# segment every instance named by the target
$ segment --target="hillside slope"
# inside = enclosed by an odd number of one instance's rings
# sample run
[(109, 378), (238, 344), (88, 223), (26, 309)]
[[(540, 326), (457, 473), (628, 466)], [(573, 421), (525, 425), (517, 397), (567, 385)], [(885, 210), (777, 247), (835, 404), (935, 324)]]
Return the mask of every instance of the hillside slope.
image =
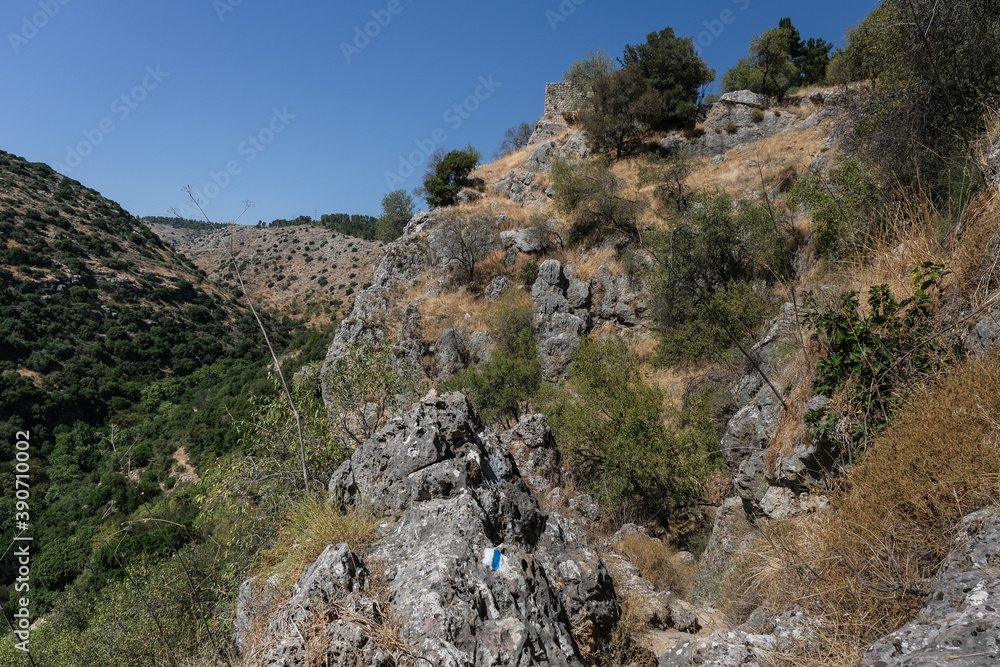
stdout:
[(38, 429), (41, 435), (58, 424), (71, 425), (79, 419), (95, 425), (139, 398), (142, 387), (156, 378), (186, 374), (218, 358), (234, 346), (232, 333), (244, 311), (233, 293), (204, 281), (206, 275), (115, 203), (44, 165), (31, 163), (6, 153), (0, 153), (0, 283), (4, 296), (0, 309), (0, 331), (6, 343), (0, 351), (0, 393), (4, 397), (0, 411), (5, 437), (16, 427)]
[(254, 297), (283, 314), (302, 320), (309, 326), (321, 326), (349, 312), (355, 294), (364, 287), (382, 248), (382, 243), (347, 236), (319, 227), (305, 225), (271, 228), (240, 226), (209, 230), (182, 229), (165, 224), (151, 224), (149, 228), (175, 250), (188, 258), (212, 280), (226, 286), (235, 287), (235, 280), (227, 253), (227, 246), (239, 262), (248, 288)]

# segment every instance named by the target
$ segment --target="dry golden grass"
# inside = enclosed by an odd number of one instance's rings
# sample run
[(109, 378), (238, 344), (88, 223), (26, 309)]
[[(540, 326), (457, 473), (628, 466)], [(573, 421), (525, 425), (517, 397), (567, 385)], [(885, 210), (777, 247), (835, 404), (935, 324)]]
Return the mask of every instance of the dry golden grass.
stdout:
[(278, 533), (276, 543), (264, 552), (265, 578), (277, 577), (277, 589), (283, 590), (292, 584), (310, 564), (314, 562), (328, 545), (346, 542), (356, 553), (363, 554), (374, 543), (376, 523), (373, 513), (365, 507), (356, 507), (344, 510), (316, 496), (306, 496), (292, 505)]
[(687, 182), (692, 191), (707, 188), (718, 188), (737, 198), (760, 192), (763, 186), (768, 190), (782, 182), (793, 170), (798, 174), (805, 174), (812, 163), (825, 147), (831, 130), (827, 123), (814, 128), (797, 132), (780, 133), (754, 143), (735, 147), (727, 153), (727, 160), (717, 165), (705, 161), (706, 166), (694, 172)]
[(728, 576), (727, 587), (732, 593), (726, 609), (737, 618), (761, 603), (776, 611), (797, 602), (811, 609), (823, 622), (825, 665), (855, 665), (861, 653), (874, 641), (911, 620), (941, 562), (951, 548), (962, 516), (997, 502), (1000, 479), (1000, 359), (989, 357), (958, 368), (954, 374), (917, 393), (903, 409), (891, 428), (871, 445), (863, 460), (848, 473), (832, 512), (786, 523), (760, 524), (762, 536), (749, 556)]
[(413, 298), (421, 298), (420, 308), (421, 318), (420, 336), (423, 341), (434, 342), (439, 340), (443, 331), (448, 328), (465, 324), (476, 330), (484, 328), (486, 324), (483, 317), (487, 303), (485, 299), (479, 298), (467, 288), (463, 287), (454, 291), (445, 291), (435, 296), (425, 296), (421, 288), (417, 287), (410, 290), (402, 303), (408, 303)]
[(573, 277), (579, 280), (588, 280), (597, 275), (603, 263), (614, 275), (624, 271), (616, 259), (616, 252), (610, 248), (595, 248), (588, 252), (586, 258), (580, 258), (579, 249), (572, 249), (562, 249), (550, 254), (549, 257), (556, 259), (562, 263), (564, 267), (568, 265), (573, 265)]
[(627, 594), (619, 597), (619, 602), (622, 612), (620, 620), (612, 632), (610, 639), (601, 647), (599, 664), (606, 665), (627, 665), (637, 667), (657, 667), (657, 658), (653, 653), (638, 642), (639, 637), (649, 629), (640, 607), (642, 601), (633, 595)]
[(1000, 259), (996, 253), (997, 233), (1000, 228), (1000, 197), (992, 190), (990, 193), (974, 202), (966, 209), (961, 225), (962, 231), (956, 243), (948, 266), (954, 271), (956, 282), (968, 297), (973, 306), (995, 306), (990, 300), (1000, 283)]
[(622, 541), (620, 547), (640, 571), (641, 575), (661, 590), (666, 590), (684, 598), (691, 592), (698, 574), (698, 563), (687, 563), (677, 558), (677, 551), (660, 541), (641, 534), (631, 534)]

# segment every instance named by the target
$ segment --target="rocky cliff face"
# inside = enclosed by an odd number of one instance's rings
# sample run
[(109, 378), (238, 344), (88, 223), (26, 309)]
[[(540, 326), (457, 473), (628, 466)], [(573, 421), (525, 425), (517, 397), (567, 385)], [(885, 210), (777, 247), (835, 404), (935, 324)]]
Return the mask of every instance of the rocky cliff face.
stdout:
[[(330, 665), (548, 665), (577, 666), (591, 641), (600, 641), (617, 622), (620, 612), (612, 580), (595, 547), (575, 523), (558, 514), (543, 512), (504, 442), (521, 442), (529, 470), (551, 464), (558, 456), (537, 417), (527, 417), (511, 433), (499, 434), (482, 426), (470, 404), (459, 394), (430, 394), (356, 450), (330, 480), (330, 497), (347, 505), (367, 504), (383, 519), (377, 549), (363, 558), (344, 545), (331, 545), (297, 582), (290, 600), (266, 612), (260, 600), (279, 596), (254, 580), (242, 586), (239, 616), (241, 628), (265, 627), (263, 665), (306, 665), (306, 655), (320, 656)], [(391, 618), (399, 633), (395, 647), (379, 640), (372, 627), (384, 625)], [(372, 594), (371, 579), (384, 581), (381, 597)]]
[(925, 599), (924, 606), (914, 621), (876, 643), (862, 657), (858, 667), (916, 667), (924, 665), (955, 665), (963, 667), (994, 665), (1000, 657), (1000, 542), (1000, 516), (993, 510), (984, 510), (965, 517), (963, 529), (956, 541), (956, 549), (941, 567), (941, 573)]
[(841, 114), (847, 99), (846, 94), (838, 91), (817, 91), (807, 98), (790, 101), (799, 107), (777, 109), (767, 97), (744, 90), (725, 94), (711, 109), (704, 123), (703, 132), (689, 140), (680, 134), (673, 133), (660, 142), (660, 147), (666, 154), (673, 154), (683, 149), (698, 157), (710, 157), (723, 161), (727, 151), (744, 144), (751, 144), (776, 134), (807, 130), (837, 118)]

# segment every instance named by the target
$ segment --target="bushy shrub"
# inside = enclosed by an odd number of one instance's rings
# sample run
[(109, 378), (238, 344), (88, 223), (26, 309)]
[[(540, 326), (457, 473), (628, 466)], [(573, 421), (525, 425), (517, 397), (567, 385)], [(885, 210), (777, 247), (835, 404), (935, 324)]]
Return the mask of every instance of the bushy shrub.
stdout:
[[(844, 388), (853, 413), (858, 416), (851, 434), (857, 444), (863, 445), (870, 436), (883, 430), (904, 398), (906, 389), (938, 368), (942, 359), (942, 349), (935, 341), (929, 326), (932, 308), (931, 291), (939, 292), (944, 278), (948, 273), (941, 264), (927, 263), (912, 273), (914, 295), (898, 301), (887, 285), (873, 286), (869, 292), (867, 314), (860, 307), (857, 292), (851, 291), (845, 294), (834, 309), (817, 310), (814, 299), (809, 301), (814, 309), (803, 318), (814, 330), (824, 352), (817, 364), (816, 393), (828, 396)], [(827, 414), (807, 416), (814, 426), (825, 421)]]
[(663, 394), (644, 380), (641, 363), (623, 338), (611, 338), (599, 341), (582, 340), (572, 359), (569, 376), (569, 387), (558, 392), (545, 410), (561, 450), (580, 484), (598, 495), (609, 511), (618, 516), (656, 518), (666, 525), (670, 510), (690, 503), (697, 496), (715, 461), (711, 453), (717, 449), (716, 435), (706, 438), (704, 429), (697, 428), (683, 416), (677, 416), (670, 431), (664, 424)]
[(944, 4), (927, 0), (886, 1), (848, 36), (841, 77), (869, 82), (850, 109), (853, 142), (865, 159), (878, 168), (886, 182), (937, 186), (941, 172), (968, 165), (974, 172), (972, 142), (982, 129), (984, 117), (1000, 100), (1000, 5), (990, 0), (961, 0)]
[(530, 302), (526, 302), (521, 294), (510, 292), (502, 297), (489, 317), (490, 331), (496, 344), (489, 361), (468, 369), (443, 383), (438, 391), (461, 391), (466, 394), (484, 420), (509, 425), (527, 412), (531, 401), (541, 386), (541, 364), (532, 327), (532, 313)]
[[(656, 264), (652, 274), (653, 310), (664, 336), (659, 358), (664, 364), (720, 359), (725, 350), (738, 343), (749, 342), (764, 323), (771, 309), (766, 287), (786, 278), (791, 272), (790, 259), (795, 240), (787, 224), (774, 209), (763, 204), (749, 205), (738, 211), (734, 210), (728, 194), (702, 193), (685, 218), (678, 220), (654, 240)], [(710, 336), (709, 340), (701, 340), (702, 335)]]
[(639, 236), (637, 221), (643, 202), (630, 200), (620, 195), (623, 185), (611, 170), (608, 162), (600, 160), (576, 164), (556, 160), (552, 170), (554, 201), (561, 211), (572, 216), (573, 222), (569, 237), (571, 243), (587, 240), (596, 241), (616, 233), (622, 234), (627, 241), (637, 240)]
[(872, 236), (880, 235), (878, 208), (883, 196), (876, 183), (857, 160), (845, 158), (826, 176), (816, 173), (810, 173), (800, 179), (787, 193), (786, 200), (790, 206), (804, 205), (812, 214), (814, 243), (819, 256), (831, 259), (847, 259), (856, 254), (870, 242)]
[(431, 209), (454, 205), (457, 196), (462, 189), (472, 185), (469, 175), (479, 163), (482, 154), (470, 145), (461, 150), (455, 150), (448, 153), (435, 165), (433, 172), (426, 177), (423, 186), (426, 200)]
[(394, 240), (401, 235), (414, 213), (414, 204), (409, 194), (404, 190), (396, 190), (384, 196), (381, 203), (382, 209), (381, 215), (376, 222), (376, 230), (375, 235), (377, 239), (386, 242)]

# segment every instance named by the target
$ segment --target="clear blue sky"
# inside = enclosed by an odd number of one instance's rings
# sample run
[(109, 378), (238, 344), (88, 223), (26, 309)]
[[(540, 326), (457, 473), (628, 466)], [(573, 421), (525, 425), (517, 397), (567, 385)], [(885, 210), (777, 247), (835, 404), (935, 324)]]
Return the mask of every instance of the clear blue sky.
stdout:
[[(862, 20), (879, 3), (875, 0), (805, 3), (800, 0), (711, 0), (699, 3), (644, 0), (506, 0), (502, 2), (403, 0), (348, 2), (237, 0), (6, 0), (0, 9), (2, 93), (0, 97), (0, 149), (51, 165), (114, 200), (136, 215), (163, 215), (186, 199), (180, 188), (189, 184), (201, 190), (213, 220), (230, 221), (248, 199), (256, 203), (243, 222), (338, 212), (378, 214), (381, 197), (395, 187), (416, 188), (422, 168), (401, 182), (387, 183), (386, 172), (399, 174), (400, 157), (426, 147), (460, 148), (470, 142), (490, 158), (507, 127), (541, 116), (545, 82), (559, 80), (570, 63), (597, 48), (617, 58), (626, 44), (642, 42), (647, 33), (671, 26), (680, 35), (698, 37), (699, 52), (719, 75), (745, 53), (750, 38), (788, 15), (804, 37), (822, 37), (840, 46), (846, 29)], [(452, 109), (478, 93), (459, 114)], [(375, 37), (355, 38), (365, 27)]]

